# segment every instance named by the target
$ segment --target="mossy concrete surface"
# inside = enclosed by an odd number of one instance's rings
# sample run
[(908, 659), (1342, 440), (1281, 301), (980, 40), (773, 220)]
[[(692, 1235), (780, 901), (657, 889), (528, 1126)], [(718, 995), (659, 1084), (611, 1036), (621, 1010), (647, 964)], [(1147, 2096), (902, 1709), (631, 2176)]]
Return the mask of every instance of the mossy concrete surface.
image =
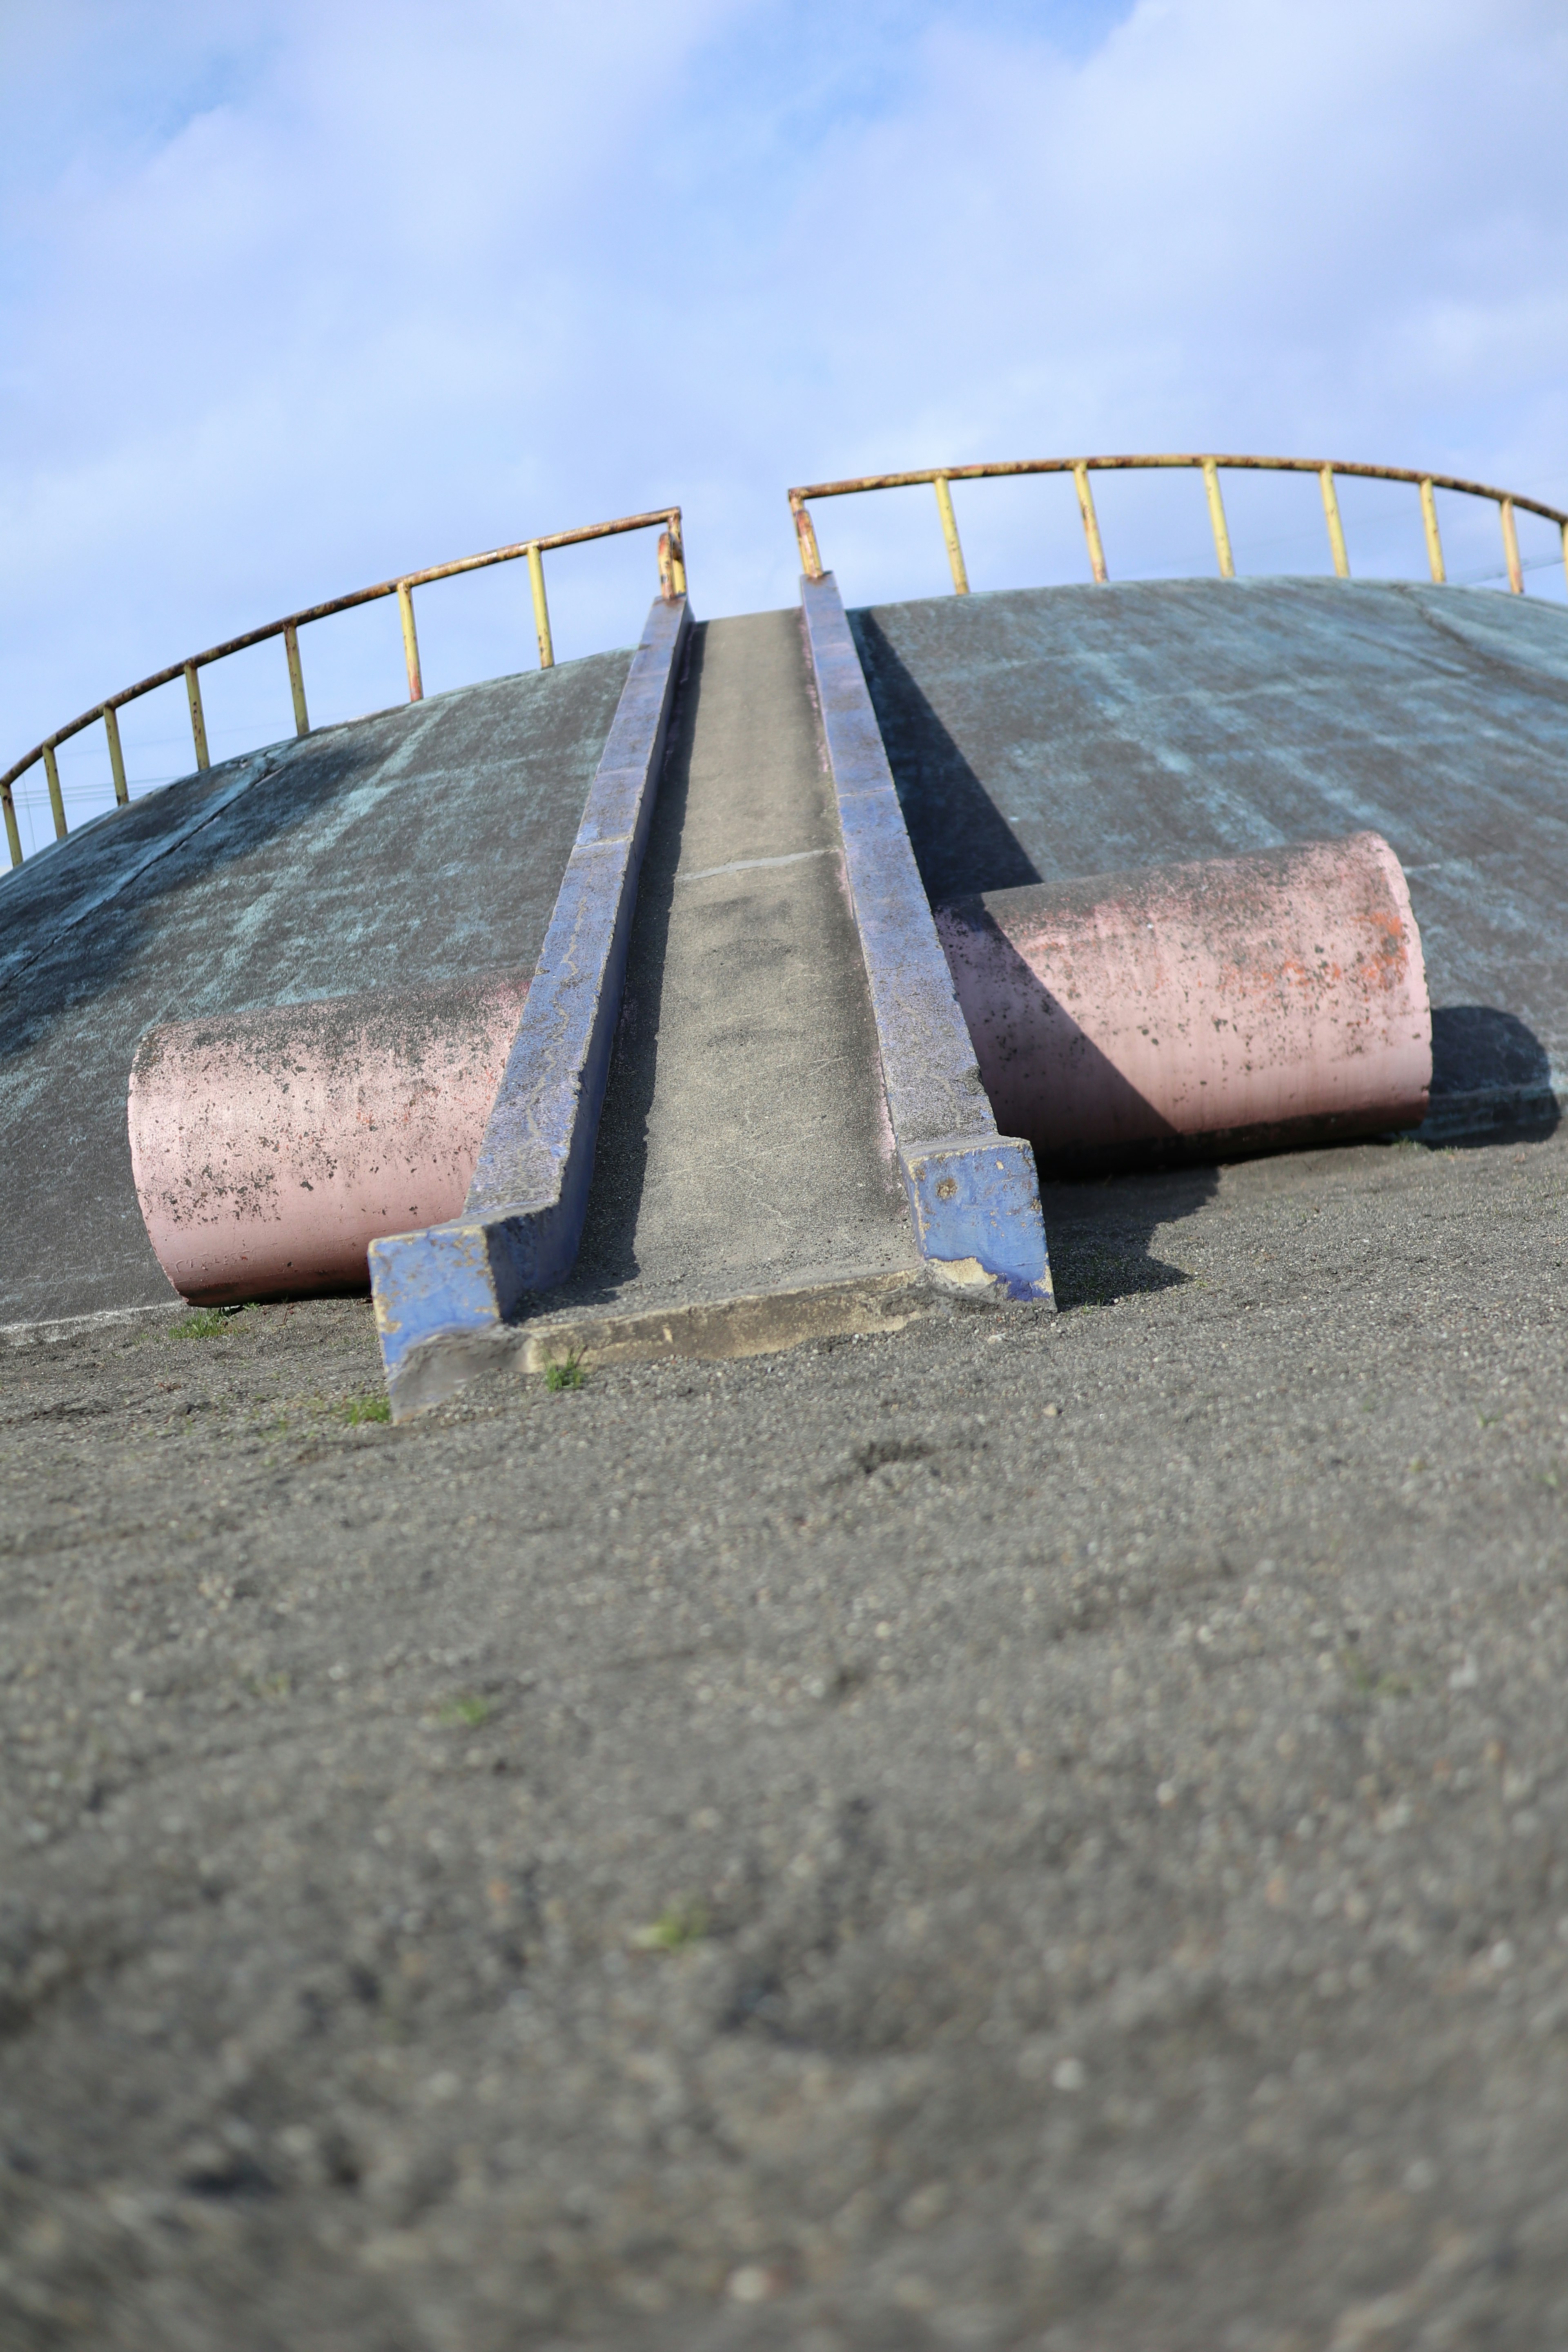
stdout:
[(152, 1024), (480, 977), (495, 969), (531, 973), (631, 656), (620, 651), (454, 690), (236, 760), (145, 796), (42, 851), (0, 882), (0, 1326), (155, 1304), (171, 1296), (138, 1211), (127, 1132), (127, 1087), (138, 1039)]
[(1560, 918), (1568, 888), (1568, 616), (1560, 604), (1476, 588), (1294, 578), (1149, 581), (942, 597), (856, 611), (850, 617), (922, 877), (933, 901), (1378, 830), (1404, 866), (1422, 936), (1434, 1013), (1433, 1135), (1552, 1105), (1568, 1096), (1568, 939)]
[(509, 2352), (519, 2345), (838, 2352), (1152, 2346), (1167, 2352), (1542, 2347), (1568, 2339), (1568, 1410), (1563, 1334), (1568, 1145), (1537, 1135), (1452, 1153), (1380, 1146), (1048, 1194), (1061, 1316), (966, 1315), (735, 1364), (601, 1367), (575, 1391), (500, 1375), (405, 1428), (355, 1418), (377, 1381), (369, 1310), (356, 1301), (252, 1310), (183, 1338), (156, 1318), (1, 1353), (0, 2340), (17, 2352)]

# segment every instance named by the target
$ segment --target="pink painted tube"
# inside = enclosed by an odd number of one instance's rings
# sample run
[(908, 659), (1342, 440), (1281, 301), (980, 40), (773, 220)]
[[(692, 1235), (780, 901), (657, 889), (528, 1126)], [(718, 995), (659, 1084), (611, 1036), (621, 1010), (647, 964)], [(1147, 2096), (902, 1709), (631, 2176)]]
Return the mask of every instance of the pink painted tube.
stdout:
[(1227, 1157), (1410, 1127), (1425, 1117), (1431, 1077), (1431, 1019), (1421, 943), (1401, 866), (1382, 836), (1364, 832), (1343, 840), (993, 893), (939, 909), (936, 922), (1000, 1129), (1030, 1139), (1042, 1167), (1065, 1174), (1173, 1159)]
[(488, 1118), (529, 991), (526, 977), (501, 972), (456, 983), (255, 1011), (149, 1029), (139, 1044), (129, 1083), (129, 1135), (137, 1196), (155, 1255), (177, 1292), (200, 1304), (367, 1289), (369, 1241), (460, 1213)]

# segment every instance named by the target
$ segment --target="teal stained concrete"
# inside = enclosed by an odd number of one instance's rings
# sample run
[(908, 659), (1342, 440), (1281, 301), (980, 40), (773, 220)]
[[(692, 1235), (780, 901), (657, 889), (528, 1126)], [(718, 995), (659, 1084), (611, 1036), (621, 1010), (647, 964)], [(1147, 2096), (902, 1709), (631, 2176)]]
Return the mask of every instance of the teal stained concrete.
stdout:
[(1310, 580), (1146, 583), (979, 594), (863, 609), (850, 615), (922, 875), (932, 899), (1372, 829), (1384, 833), (1405, 865), (1426, 952), (1435, 1018), (1436, 1095), (1484, 1117), (1493, 1096), (1538, 1106), (1568, 1071), (1568, 621), (1563, 607), (1480, 590)]
[(126, 1086), (136, 1039), (153, 1022), (456, 977), (504, 965), (532, 970), (631, 656), (626, 650), (457, 690), (271, 749), (155, 793), (31, 859), (0, 887), (0, 1325), (163, 1302), (172, 1296), (147, 1243), (134, 1196), (125, 1124)]
[[(1568, 616), (1562, 608), (1486, 592), (1310, 580), (1080, 586), (874, 608), (851, 616), (923, 879), (932, 898), (1376, 827), (1404, 860), (1429, 959), (1438, 1085), (1457, 1123), (1550, 1098), (1568, 1053)], [(134, 1203), (123, 1118), (133, 1045), (151, 1022), (534, 962), (631, 655), (619, 653), (431, 698), (193, 778), (76, 835), (0, 885), (0, 1324), (167, 1300)], [(584, 1255), (567, 1290), (576, 1301), (670, 1299), (900, 1261), (909, 1226), (876, 1122), (875, 1045), (795, 615), (778, 614), (700, 631), (645, 874)]]

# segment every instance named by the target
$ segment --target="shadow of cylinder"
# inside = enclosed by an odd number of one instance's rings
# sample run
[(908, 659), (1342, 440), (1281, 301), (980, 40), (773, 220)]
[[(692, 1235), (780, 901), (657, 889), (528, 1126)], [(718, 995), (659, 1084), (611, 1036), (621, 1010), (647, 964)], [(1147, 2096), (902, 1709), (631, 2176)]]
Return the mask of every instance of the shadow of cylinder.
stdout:
[(1420, 1130), (1422, 1141), (1474, 1143), (1486, 1141), (1500, 1129), (1528, 1128), (1538, 1132), (1554, 1130), (1562, 1118), (1557, 1084), (1547, 1048), (1525, 1021), (1497, 1007), (1463, 1003), (1433, 1010), (1433, 1077), (1428, 1115)]
[(1373, 1135), (1418, 1124), (1426, 1114), (1432, 1070), (1431, 1024), (1421, 946), (1400, 866), (1382, 837), (1366, 832), (1347, 839), (984, 895), (937, 910), (937, 925), (999, 1126), (1031, 1141), (1043, 1173), (1075, 1174), (1235, 1158)]

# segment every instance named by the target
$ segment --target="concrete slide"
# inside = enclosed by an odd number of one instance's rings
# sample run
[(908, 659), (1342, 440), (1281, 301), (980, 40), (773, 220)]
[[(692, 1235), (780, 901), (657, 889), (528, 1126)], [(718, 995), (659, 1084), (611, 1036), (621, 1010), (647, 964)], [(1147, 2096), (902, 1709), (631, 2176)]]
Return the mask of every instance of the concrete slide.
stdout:
[[(697, 626), (643, 871), (616, 1053), (603, 1118), (586, 1233), (574, 1277), (542, 1308), (593, 1318), (601, 1344), (636, 1346), (637, 1324), (657, 1332), (678, 1315), (693, 1326), (692, 1346), (729, 1353), (814, 1329), (873, 1328), (921, 1267), (884, 1108), (865, 968), (844, 881), (833, 791), (823, 755), (798, 614), (782, 611)], [(724, 1332), (710, 1311), (730, 1301)]]
[[(1557, 608), (1488, 592), (1313, 581), (1157, 583), (954, 597), (852, 612), (850, 620), (927, 894), (937, 908), (1108, 873), (1378, 833), (1406, 873), (1433, 1004), (1431, 1136), (1554, 1113), (1568, 1055), (1568, 946), (1558, 917), (1568, 882), (1568, 619)], [(531, 971), (630, 657), (619, 653), (438, 697), (211, 770), (85, 829), (0, 884), (1, 1326), (171, 1302), (138, 1212), (126, 1129), (126, 1087), (138, 1042), (151, 1024)], [(798, 613), (700, 624), (692, 632), (646, 854), (582, 1248), (569, 1278), (531, 1305), (527, 1326), (550, 1346), (577, 1331), (599, 1347), (731, 1353), (831, 1328), (874, 1328), (912, 1308), (920, 1265), (888, 1123), (867, 979)]]

